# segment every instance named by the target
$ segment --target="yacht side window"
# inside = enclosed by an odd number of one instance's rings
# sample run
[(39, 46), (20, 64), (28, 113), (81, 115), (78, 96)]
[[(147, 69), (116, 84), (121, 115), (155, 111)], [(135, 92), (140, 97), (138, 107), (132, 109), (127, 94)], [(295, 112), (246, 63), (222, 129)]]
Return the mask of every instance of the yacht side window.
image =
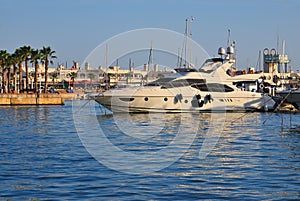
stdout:
[(209, 92), (231, 92), (235, 90), (233, 89), (227, 85), (223, 84), (214, 83), (211, 83), (207, 84), (195, 84), (191, 86), (200, 90), (200, 91)]

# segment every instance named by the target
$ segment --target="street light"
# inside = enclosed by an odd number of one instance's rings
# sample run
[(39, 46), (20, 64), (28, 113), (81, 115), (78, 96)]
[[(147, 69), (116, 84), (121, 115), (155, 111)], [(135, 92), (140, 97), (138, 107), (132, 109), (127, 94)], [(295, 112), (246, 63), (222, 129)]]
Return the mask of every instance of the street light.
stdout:
[(1, 71), (0, 76), (0, 92), (3, 93), (2, 78), (3, 80), (3, 73)]

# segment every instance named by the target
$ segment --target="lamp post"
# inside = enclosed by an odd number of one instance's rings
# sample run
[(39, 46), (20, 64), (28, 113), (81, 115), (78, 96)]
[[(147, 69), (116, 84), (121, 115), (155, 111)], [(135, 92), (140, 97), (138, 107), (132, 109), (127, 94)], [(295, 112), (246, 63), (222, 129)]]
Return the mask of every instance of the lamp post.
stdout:
[(3, 77), (3, 73), (1, 71), (0, 76), (0, 93), (3, 93), (3, 88), (2, 83)]
[(42, 90), (41, 79), (42, 74), (40, 72), (39, 75), (39, 92), (40, 94)]

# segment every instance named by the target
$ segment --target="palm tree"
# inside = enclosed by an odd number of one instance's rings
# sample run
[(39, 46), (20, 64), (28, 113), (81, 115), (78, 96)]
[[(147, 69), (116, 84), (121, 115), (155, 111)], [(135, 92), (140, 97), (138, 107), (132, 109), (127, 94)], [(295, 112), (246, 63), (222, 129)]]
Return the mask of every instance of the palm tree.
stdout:
[(75, 86), (74, 82), (75, 82), (76, 77), (77, 79), (77, 73), (75, 72), (70, 72), (67, 76), (69, 77), (73, 84), (73, 89), (74, 87), (75, 89), (74, 85)]
[[(7, 70), (9, 69), (9, 75), (10, 73), (10, 66), (11, 68), (9, 61), (10, 54), (5, 50), (0, 50), (0, 65), (2, 72), (2, 87), (5, 87), (5, 75)], [(9, 83), (9, 78), (7, 82)], [(8, 83), (8, 87), (9, 89), (9, 85)]]
[(2, 91), (4, 88), (5, 79), (4, 75), (5, 71), (4, 73), (5, 65), (5, 56), (6, 58), (5, 54), (8, 52), (5, 50), (0, 50), (0, 63), (1, 77), (1, 92), (5, 92), (3, 91)]
[(44, 93), (46, 93), (48, 75), (48, 71), (49, 61), (51, 65), (52, 63), (53, 65), (53, 61), (52, 60), (50, 60), (56, 58), (55, 53), (55, 51), (52, 51), (50, 47), (43, 47), (43, 49), (41, 49), (42, 56), (41, 59), (42, 62), (45, 66), (45, 84)]
[[(24, 89), (23, 84), (23, 61), (26, 61), (26, 53), (24, 53), (23, 49), (19, 48), (17, 49), (16, 49), (14, 54), (15, 54), (18, 64), (19, 70), (19, 90), (22, 91)], [(27, 67), (28, 69), (28, 66)]]
[(30, 59), (31, 63), (33, 63), (35, 67), (34, 80), (34, 92), (37, 93), (38, 93), (38, 90), (37, 85), (38, 87), (37, 80), (37, 74), (39, 73), (37, 73), (39, 65), (39, 60), (41, 60), (42, 56), (42, 52), (41, 54), (40, 50), (36, 49), (37, 50), (32, 50), (31, 54), (31, 58)]
[(6, 67), (7, 75), (6, 73), (7, 80), (6, 84), (7, 86), (7, 92), (10, 93), (11, 91), (11, 68), (13, 61), (12, 63), (12, 59), (11, 55), (10, 55), (7, 60), (7, 64)]
[(17, 65), (19, 61), (19, 57), (16, 53), (12, 53), (14, 54), (10, 55), (8, 63), (9, 62), (13, 67), (13, 90), (15, 91), (17, 88), (17, 69), (18, 71)]
[(55, 84), (55, 82), (58, 78), (58, 73), (54, 72), (56, 73), (54, 73), (51, 75), (53, 84)]
[(31, 54), (31, 52), (34, 50), (29, 46), (22, 46), (24, 47), (20, 47), (20, 51), (21, 49), (23, 56), (24, 54), (25, 68), (26, 79), (25, 82), (25, 87), (28, 94), (29, 83), (28, 76), (29, 78), (28, 66), (29, 58)]

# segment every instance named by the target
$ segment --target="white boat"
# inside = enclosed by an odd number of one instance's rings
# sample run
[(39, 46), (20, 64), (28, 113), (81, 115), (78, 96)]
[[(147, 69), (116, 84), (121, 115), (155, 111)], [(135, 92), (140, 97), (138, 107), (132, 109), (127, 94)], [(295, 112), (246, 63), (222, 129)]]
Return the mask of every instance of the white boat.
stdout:
[(242, 88), (235, 86), (232, 79), (228, 74), (228, 69), (232, 68), (234, 60), (230, 59), (216, 58), (207, 60), (203, 66), (199, 70), (187, 68), (178, 68), (172, 76), (161, 78), (144, 86), (128, 88), (116, 89), (107, 91), (95, 97), (96, 102), (108, 108), (113, 112), (191, 112), (208, 111), (212, 112), (237, 111), (273, 110), (275, 105), (274, 100), (267, 94), (257, 92), (256, 90), (248, 91)]
[(300, 108), (300, 89), (286, 89), (288, 90), (283, 90), (277, 93), (279, 95), (282, 97), (283, 97), (284, 101), (291, 104), (297, 109), (299, 110)]

